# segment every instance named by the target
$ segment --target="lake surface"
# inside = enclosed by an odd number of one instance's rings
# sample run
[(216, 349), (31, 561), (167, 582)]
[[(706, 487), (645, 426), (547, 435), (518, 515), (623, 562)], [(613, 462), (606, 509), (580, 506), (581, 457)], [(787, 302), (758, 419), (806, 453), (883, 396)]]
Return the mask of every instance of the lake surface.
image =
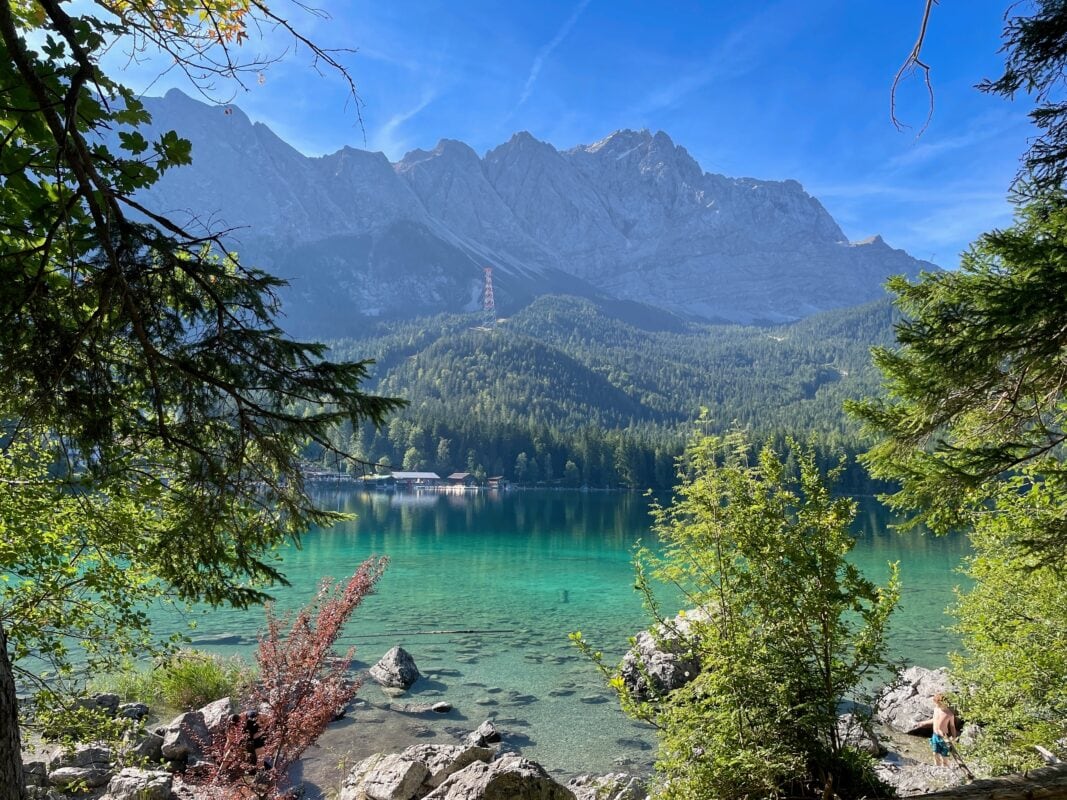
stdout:
[[(347, 733), (330, 733), (327, 758), (347, 758), (422, 741), (450, 741), (490, 717), (525, 754), (561, 775), (649, 767), (655, 738), (648, 729), (624, 717), (592, 666), (578, 655), (566, 636), (577, 629), (613, 659), (624, 652), (628, 637), (649, 624), (633, 587), (632, 550), (638, 539), (652, 545), (646, 498), (636, 494), (528, 491), (459, 494), (377, 494), (339, 488), (319, 492), (324, 507), (358, 514), (356, 520), (308, 534), (301, 549), (283, 550), (284, 570), (293, 587), (276, 592), (280, 608), (297, 607), (311, 599), (322, 576), (344, 578), (370, 555), (388, 555), (391, 563), (375, 595), (367, 599), (348, 627), (341, 646), (356, 646), (358, 666), (373, 664), (390, 646), (401, 645), (413, 655), (424, 677), (408, 695), (392, 701), (370, 682), (359, 693), (365, 702)], [(968, 550), (963, 537), (937, 538), (889, 531), (887, 514), (872, 500), (864, 500), (856, 523), (854, 561), (871, 577), (884, 581), (889, 561), (900, 561), (904, 596), (893, 622), (892, 647), (895, 656), (926, 666), (941, 666), (955, 643), (944, 612), (960, 579), (955, 571)], [(197, 620), (193, 646), (250, 656), (263, 615), (258, 611), (213, 610)], [(390, 713), (388, 704), (427, 703), (445, 699), (455, 707), (448, 715)], [(209, 645), (227, 636), (242, 636), (239, 644)]]

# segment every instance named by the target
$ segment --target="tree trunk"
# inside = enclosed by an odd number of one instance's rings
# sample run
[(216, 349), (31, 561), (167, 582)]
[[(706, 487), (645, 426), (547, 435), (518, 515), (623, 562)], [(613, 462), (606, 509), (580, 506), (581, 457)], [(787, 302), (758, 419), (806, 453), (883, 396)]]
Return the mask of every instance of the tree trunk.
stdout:
[(0, 623), (0, 800), (25, 800), (26, 796), (23, 781), (17, 697), (12, 668), (8, 653), (6, 634)]

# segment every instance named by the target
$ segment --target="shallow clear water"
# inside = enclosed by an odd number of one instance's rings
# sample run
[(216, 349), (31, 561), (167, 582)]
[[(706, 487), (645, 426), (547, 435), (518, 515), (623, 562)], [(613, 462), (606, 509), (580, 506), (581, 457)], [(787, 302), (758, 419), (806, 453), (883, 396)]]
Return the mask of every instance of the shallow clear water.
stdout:
[[(640, 495), (543, 491), (464, 494), (370, 494), (342, 489), (321, 492), (324, 506), (358, 514), (356, 520), (307, 535), (302, 548), (283, 551), (284, 569), (293, 587), (276, 592), (280, 608), (307, 603), (322, 577), (345, 578), (369, 555), (387, 555), (392, 560), (376, 594), (368, 599), (348, 627), (342, 646), (356, 645), (359, 666), (369, 665), (397, 643), (411, 652), (425, 678), (396, 703), (428, 703), (444, 698), (456, 708), (448, 715), (414, 715), (406, 726), (391, 728), (394, 741), (409, 735), (444, 741), (490, 717), (525, 754), (561, 774), (647, 767), (652, 757), (652, 733), (624, 717), (590, 664), (579, 657), (566, 635), (576, 629), (613, 658), (622, 654), (629, 636), (649, 624), (632, 586), (631, 552), (636, 540), (650, 541), (646, 499)], [(887, 532), (885, 512), (873, 501), (864, 501), (856, 526), (855, 562), (874, 578), (885, 579), (887, 561), (900, 561), (905, 594), (893, 625), (893, 653), (912, 662), (937, 667), (954, 644), (944, 612), (959, 578), (954, 572), (967, 548), (962, 537), (936, 538)], [(214, 610), (200, 617), (193, 645), (250, 655), (263, 616), (259, 611)], [(361, 713), (368, 722), (382, 723), (389, 699), (370, 683), (360, 693), (369, 703)], [(383, 738), (387, 726), (364, 727), (363, 738)], [(210, 645), (226, 636), (242, 636), (238, 644)], [(362, 742), (354, 751), (375, 751), (375, 742)]]

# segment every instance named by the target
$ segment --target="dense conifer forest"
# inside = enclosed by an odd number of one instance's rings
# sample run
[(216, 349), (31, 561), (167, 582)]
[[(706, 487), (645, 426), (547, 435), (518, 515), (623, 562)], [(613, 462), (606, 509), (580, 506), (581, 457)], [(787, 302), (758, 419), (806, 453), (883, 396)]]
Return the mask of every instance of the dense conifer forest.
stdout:
[[(793, 324), (772, 326), (690, 324), (668, 316), (628, 313), (577, 297), (543, 297), (513, 316), (487, 325), (479, 315), (450, 315), (377, 325), (362, 337), (332, 343), (334, 358), (373, 357), (371, 391), (409, 400), (408, 408), (392, 416), (387, 428), (338, 429), (339, 444), (360, 459), (394, 469), (473, 472), (481, 478), (499, 474), (517, 483), (567, 487), (663, 489), (675, 484), (675, 460), (703, 407), (708, 409), (712, 432), (740, 425), (784, 448), (785, 434), (814, 439), (820, 458), (828, 462), (843, 454), (851, 459), (842, 487), (859, 493), (875, 490), (853, 457), (864, 449), (856, 424), (843, 414), (842, 401), (878, 393), (879, 379), (870, 362), (870, 346), (891, 343), (895, 312), (888, 301), (823, 313)], [(367, 467), (339, 463), (320, 448), (308, 448), (307, 456), (331, 469), (358, 471)]]

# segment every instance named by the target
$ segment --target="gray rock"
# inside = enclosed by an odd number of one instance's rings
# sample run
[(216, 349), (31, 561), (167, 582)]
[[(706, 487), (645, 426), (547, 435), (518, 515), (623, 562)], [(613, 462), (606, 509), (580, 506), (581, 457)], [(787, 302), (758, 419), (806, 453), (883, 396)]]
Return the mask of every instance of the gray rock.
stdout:
[(438, 713), (448, 713), (452, 710), (453, 706), (447, 702), (442, 701), (435, 703), (431, 706), (431, 711)]
[(600, 776), (581, 775), (568, 782), (567, 788), (572, 791), (577, 800), (645, 800), (648, 793), (642, 778), (626, 773), (619, 772)]
[(343, 782), (338, 800), (411, 800), (417, 793), (424, 782), (430, 775), (428, 768), (420, 762), (395, 754), (375, 754), (362, 761), (353, 768)]
[(135, 768), (126, 768), (113, 777), (108, 784), (106, 794), (99, 800), (168, 800), (171, 795), (173, 779), (170, 773), (162, 770), (147, 770)]
[(924, 794), (949, 788), (962, 784), (967, 780), (963, 771), (952, 767), (938, 767), (933, 765), (906, 761), (902, 763), (891, 763), (881, 762), (875, 766), (875, 771), (879, 778), (896, 789), (898, 795), (904, 797)]
[(407, 690), (419, 679), (420, 673), (411, 655), (401, 647), (397, 646), (389, 650), (369, 671), (369, 676), (382, 686)]
[(231, 697), (225, 697), (203, 706), (199, 711), (204, 718), (204, 722), (209, 731), (213, 732), (228, 724), (230, 717), (235, 713), (236, 707)]
[(620, 670), (620, 675), (626, 688), (639, 699), (650, 699), (682, 687), (694, 679), (700, 672), (700, 661), (691, 653), (690, 638), (694, 625), (708, 621), (708, 614), (697, 609), (681, 613), (668, 624), (662, 624), (651, 630), (638, 633), (635, 638), (634, 645), (624, 657)]
[(103, 766), (75, 767), (77, 766), (62, 767), (50, 772), (48, 777), (49, 783), (54, 786), (75, 788), (81, 786), (96, 788), (106, 785), (113, 774), (113, 769), (108, 765)]
[(162, 748), (164, 738), (152, 731), (147, 731), (135, 736), (132, 741), (127, 742), (127, 746), (122, 753), (122, 759), (125, 764), (138, 765), (148, 763), (158, 763), (163, 759)]
[(536, 763), (515, 755), (507, 755), (492, 763), (476, 762), (451, 776), (430, 794), (426, 795), (425, 800), (574, 800), (574, 795), (570, 790), (556, 782), (541, 766)]
[(478, 746), (423, 744), (410, 746), (401, 753), (401, 757), (422, 763), (430, 773), (424, 782), (424, 786), (431, 788), (437, 787), (450, 776), (477, 761), (490, 763), (495, 753), (490, 749)]
[(180, 762), (202, 759), (203, 749), (209, 742), (211, 738), (202, 712), (198, 710), (181, 714), (174, 718), (171, 722), (155, 731), (162, 738), (161, 747), (161, 756), (166, 759)]
[(32, 761), (23, 761), (22, 766), (22, 770), (24, 783), (27, 787), (32, 786), (38, 787), (47, 785), (47, 765), (45, 761), (41, 760), (36, 760)]
[(486, 747), (487, 745), (499, 743), (502, 737), (491, 720), (485, 720), (477, 729), (466, 736), (464, 740), (464, 744), (469, 747)]
[(140, 721), (146, 718), (149, 714), (149, 706), (143, 703), (126, 703), (118, 706), (117, 713), (117, 717), (131, 719), (136, 721)]
[(48, 760), (47, 770), (50, 775), (57, 770), (70, 767), (79, 768), (108, 767), (111, 763), (113, 758), (112, 750), (107, 745), (90, 743), (76, 746), (72, 748), (61, 748), (55, 751)]
[(914, 665), (898, 675), (896, 680), (882, 691), (875, 705), (875, 716), (877, 720), (899, 731), (914, 734), (929, 732), (930, 726), (923, 724), (933, 716), (933, 696), (938, 693), (955, 691), (945, 668), (932, 670)]
[(98, 710), (106, 714), (110, 717), (114, 717), (119, 707), (120, 701), (119, 695), (112, 693), (98, 693), (82, 699), (77, 703), (81, 707), (94, 710)]

